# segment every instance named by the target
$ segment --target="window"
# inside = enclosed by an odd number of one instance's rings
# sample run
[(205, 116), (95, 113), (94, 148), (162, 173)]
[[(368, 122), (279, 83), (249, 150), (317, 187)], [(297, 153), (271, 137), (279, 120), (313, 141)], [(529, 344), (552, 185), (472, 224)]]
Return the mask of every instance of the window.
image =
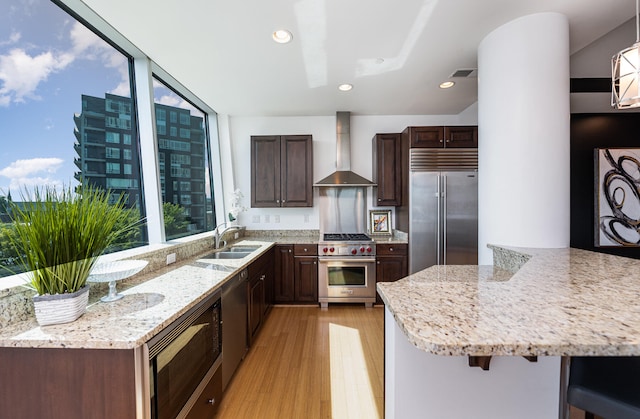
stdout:
[(117, 159), (121, 158), (120, 157), (120, 150), (119, 148), (107, 147), (105, 149), (105, 154), (106, 158)]
[[(141, 218), (145, 217), (141, 177), (140, 148), (146, 147), (146, 143), (139, 144), (137, 109), (130, 78), (134, 72), (132, 56), (142, 56), (142, 52), (115, 33), (114, 38), (123, 44), (117, 46), (80, 22), (94, 22), (91, 12), (83, 8), (77, 12), (88, 15), (78, 19), (57, 6), (58, 1), (31, 0), (24, 2), (13, 2), (7, 13), (0, 14), (0, 118), (3, 134), (16, 140), (4, 144), (0, 158), (0, 226), (9, 225), (5, 203), (10, 189), (13, 201), (19, 201), (19, 190), (30, 191), (34, 185), (78, 185), (80, 181), (111, 190), (116, 194), (124, 193), (129, 205), (139, 208)], [(215, 217), (209, 154), (208, 115), (192, 103), (201, 104), (202, 109), (209, 109), (188, 91), (182, 94), (154, 76), (154, 93), (157, 141), (160, 164), (160, 191), (146, 191), (171, 198), (177, 203), (177, 223), (164, 228), (168, 239), (213, 229)], [(129, 247), (145, 244), (147, 227), (156, 229), (162, 227), (147, 222)], [(7, 242), (0, 235), (0, 265), (7, 266), (9, 255), (3, 244)], [(75, 9), (74, 2), (64, 2), (69, 9)], [(0, 270), (0, 276), (6, 275), (8, 271)], [(167, 74), (166, 81), (175, 82)], [(192, 203), (204, 203), (191, 208)]]
[(191, 157), (190, 155), (178, 154), (171, 154), (171, 164), (181, 164), (190, 165), (191, 163)]
[(107, 143), (112, 143), (119, 144), (120, 142), (120, 134), (116, 132), (107, 132), (105, 133), (106, 137), (105, 138)]
[[(161, 109), (169, 114), (170, 122), (174, 123), (174, 114), (181, 125), (186, 127), (170, 127), (169, 138), (158, 130), (158, 147), (163, 155), (159, 155), (159, 160), (163, 162), (166, 157), (170, 166), (164, 172), (166, 179), (165, 185), (170, 186), (172, 190), (166, 191), (164, 185), (162, 192), (165, 211), (172, 211), (170, 218), (175, 220), (173, 226), (165, 225), (165, 232), (168, 239), (213, 229), (213, 213), (212, 208), (206, 211), (194, 212), (190, 206), (195, 202), (212, 202), (211, 183), (209, 179), (209, 162), (204, 139), (201, 144), (192, 145), (191, 137), (207, 138), (206, 115), (202, 111), (191, 104), (160, 80), (154, 79), (154, 90), (156, 115)], [(195, 191), (191, 188), (191, 183), (199, 183), (208, 185)], [(181, 208), (168, 207), (164, 197), (172, 197), (171, 204), (176, 204)], [(163, 103), (173, 103), (177, 106), (169, 106)], [(202, 154), (202, 158), (193, 159)], [(194, 165), (194, 159), (199, 165)]]
[(109, 174), (120, 174), (120, 165), (119, 163), (115, 163), (107, 162), (106, 165), (106, 173)]
[[(131, 59), (51, 1), (43, 0), (31, 0), (26, 2), (10, 1), (0, 15), (0, 118), (3, 138), (12, 138), (3, 142), (0, 157), (0, 258), (0, 265), (16, 271), (15, 258), (2, 235), (12, 227), (5, 204), (10, 191), (12, 200), (17, 203), (22, 200), (21, 192), (32, 193), (35, 187), (52, 186), (58, 188), (65, 186), (76, 187), (82, 181), (101, 188), (112, 188), (117, 195), (126, 188), (129, 206), (139, 206), (141, 193), (139, 186), (140, 172), (137, 151), (128, 155), (131, 172), (124, 177), (120, 172), (120, 162), (107, 160), (119, 159), (122, 140), (133, 148), (132, 139), (137, 137), (135, 120), (136, 108), (131, 89)], [(119, 243), (113, 250), (144, 244), (146, 231), (142, 230), (130, 244)], [(0, 276), (5, 276), (10, 272), (0, 268)], [(112, 180), (113, 175), (129, 178)], [(125, 182), (124, 189), (118, 185)]]

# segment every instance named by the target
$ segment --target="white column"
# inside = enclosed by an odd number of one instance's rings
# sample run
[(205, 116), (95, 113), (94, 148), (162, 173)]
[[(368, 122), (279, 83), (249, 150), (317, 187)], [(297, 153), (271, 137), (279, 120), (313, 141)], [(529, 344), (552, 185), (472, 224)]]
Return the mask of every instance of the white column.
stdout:
[(149, 244), (165, 243), (165, 237), (159, 169), (157, 160), (158, 152), (156, 136), (155, 110), (153, 88), (153, 81), (150, 62), (148, 58), (135, 58), (134, 63), (138, 113), (140, 144), (140, 155), (143, 177), (143, 189), (145, 198), (146, 216)]
[(516, 246), (549, 248), (569, 246), (569, 178), (570, 170), (569, 37), (568, 22), (565, 16), (557, 13), (541, 13), (518, 18), (494, 30), (480, 44), (478, 52), (479, 200), (479, 264), (492, 264), (492, 253), (485, 246), (489, 243)]

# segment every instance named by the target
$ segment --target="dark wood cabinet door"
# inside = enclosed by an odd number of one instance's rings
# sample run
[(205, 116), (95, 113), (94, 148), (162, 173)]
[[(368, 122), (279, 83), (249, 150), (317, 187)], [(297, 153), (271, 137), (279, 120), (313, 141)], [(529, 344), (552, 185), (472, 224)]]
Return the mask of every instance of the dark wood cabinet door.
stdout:
[(274, 250), (272, 249), (266, 253), (261, 257), (265, 259), (265, 263), (263, 269), (263, 273), (265, 276), (264, 281), (264, 294), (263, 315), (263, 319), (265, 318), (271, 308), (273, 304), (274, 273)]
[(295, 257), (295, 302), (318, 302), (318, 274), (317, 257)]
[[(408, 275), (408, 261), (407, 257), (408, 247), (406, 244), (378, 244), (376, 248), (377, 255), (376, 258), (376, 282), (392, 282), (402, 278)], [(378, 304), (382, 302), (379, 295), (376, 294)]]
[(273, 294), (273, 300), (275, 303), (286, 302), (294, 302), (294, 268), (293, 245), (277, 245), (275, 248), (275, 272)]
[(251, 136), (251, 207), (313, 207), (313, 148), (311, 135), (296, 135), (294, 136)]
[(448, 148), (478, 148), (478, 131), (477, 126), (456, 126), (454, 127), (444, 127), (445, 147)]
[(281, 206), (286, 207), (309, 207), (313, 206), (313, 168), (312, 145), (311, 136), (306, 135), (302, 136), (281, 136)]
[(251, 345), (262, 323), (264, 308), (265, 294), (264, 273), (259, 276), (251, 279), (249, 283), (248, 317), (249, 339), (250, 346)]
[(251, 136), (251, 207), (275, 207), (280, 206), (281, 188), (281, 165), (280, 136)]
[(402, 183), (401, 162), (401, 138), (400, 134), (378, 134), (374, 137), (373, 156), (373, 174), (374, 182), (378, 183), (375, 188), (376, 200), (378, 206), (397, 206), (402, 205), (402, 191), (401, 187)]
[(408, 127), (406, 130), (409, 137), (410, 148), (440, 148), (444, 147), (444, 127), (440, 126), (436, 126), (432, 127)]

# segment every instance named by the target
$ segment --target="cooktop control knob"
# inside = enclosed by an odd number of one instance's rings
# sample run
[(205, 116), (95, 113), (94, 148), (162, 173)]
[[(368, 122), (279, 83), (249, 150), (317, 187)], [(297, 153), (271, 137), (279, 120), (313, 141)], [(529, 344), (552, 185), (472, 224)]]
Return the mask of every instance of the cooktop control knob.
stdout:
[(323, 253), (327, 253), (328, 252), (328, 248), (326, 247), (323, 248)]
[(351, 251), (352, 254), (355, 255), (357, 254), (357, 249), (355, 248), (354, 247)]
[(363, 253), (365, 252), (365, 248), (364, 247), (360, 247), (360, 252)]
[(332, 253), (333, 253), (335, 249), (333, 248), (335, 247), (332, 247), (328, 250)]
[(371, 247), (367, 247), (366, 251), (369, 253), (373, 252), (372, 251), (372, 248)]

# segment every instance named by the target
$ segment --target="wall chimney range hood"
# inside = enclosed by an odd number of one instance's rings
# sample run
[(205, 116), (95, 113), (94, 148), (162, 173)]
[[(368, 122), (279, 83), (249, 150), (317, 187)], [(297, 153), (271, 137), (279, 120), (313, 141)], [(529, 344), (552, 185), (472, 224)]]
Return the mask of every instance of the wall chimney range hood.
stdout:
[(350, 159), (350, 112), (336, 112), (336, 132), (337, 136), (336, 140), (337, 144), (336, 148), (337, 158), (337, 170), (333, 173), (314, 184), (315, 187), (351, 187), (355, 186), (360, 187), (377, 186), (374, 183), (359, 175), (351, 170)]

